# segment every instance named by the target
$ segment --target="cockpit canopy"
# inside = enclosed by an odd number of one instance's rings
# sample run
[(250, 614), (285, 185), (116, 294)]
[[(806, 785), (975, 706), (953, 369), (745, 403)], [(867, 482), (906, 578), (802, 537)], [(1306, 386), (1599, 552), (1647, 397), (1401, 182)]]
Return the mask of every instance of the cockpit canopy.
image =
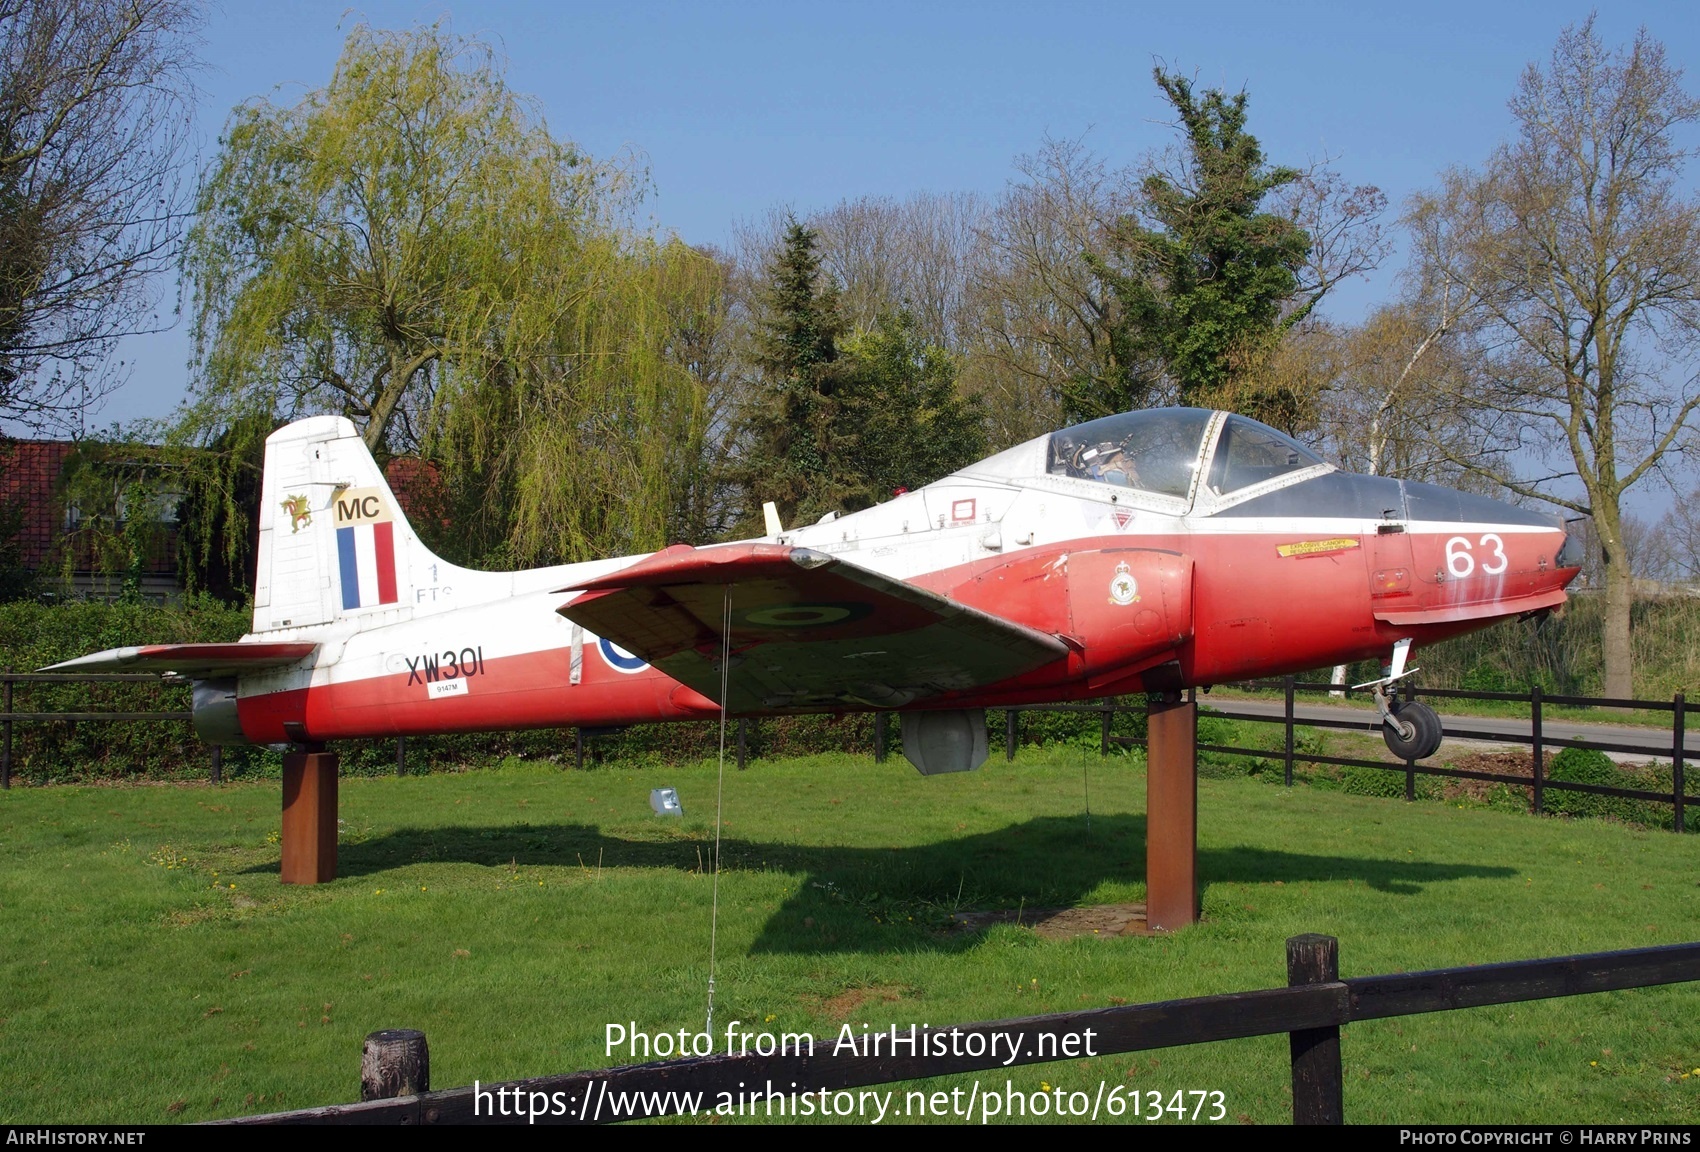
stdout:
[[(1051, 475), (1066, 476), (1182, 499), (1190, 495), (1214, 412), (1192, 408), (1166, 408), (1118, 414), (1060, 430), (1049, 437), (1047, 470)], [(1315, 453), (1277, 430), (1242, 416), (1228, 416), (1216, 440), (1205, 484), (1217, 497), (1324, 462)]]

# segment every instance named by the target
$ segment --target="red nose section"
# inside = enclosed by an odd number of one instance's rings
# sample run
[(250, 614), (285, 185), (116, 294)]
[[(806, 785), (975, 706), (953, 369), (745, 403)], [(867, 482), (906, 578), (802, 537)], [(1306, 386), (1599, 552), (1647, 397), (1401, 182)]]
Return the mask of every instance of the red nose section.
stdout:
[(1403, 589), (1377, 587), (1372, 571), (1372, 596), (1376, 620), (1395, 629), (1412, 630), (1421, 640), (1430, 641), (1473, 628), (1493, 619), (1549, 610), (1566, 602), (1565, 587), (1580, 569), (1559, 562), (1567, 539), (1561, 529), (1526, 529), (1508, 525), (1496, 531), (1482, 531), (1480, 525), (1461, 532), (1427, 532), (1410, 534), (1410, 578)]

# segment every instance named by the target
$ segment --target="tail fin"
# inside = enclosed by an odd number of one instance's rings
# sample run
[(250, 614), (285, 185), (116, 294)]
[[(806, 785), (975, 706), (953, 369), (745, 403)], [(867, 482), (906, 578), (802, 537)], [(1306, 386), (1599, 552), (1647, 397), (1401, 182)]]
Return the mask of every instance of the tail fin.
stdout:
[(325, 416), (299, 421), (274, 432), (266, 441), (253, 627), (255, 633), (320, 626), (345, 617), (448, 606), (435, 603), (453, 569), (428, 552), (409, 525), (384, 476), (349, 419)]

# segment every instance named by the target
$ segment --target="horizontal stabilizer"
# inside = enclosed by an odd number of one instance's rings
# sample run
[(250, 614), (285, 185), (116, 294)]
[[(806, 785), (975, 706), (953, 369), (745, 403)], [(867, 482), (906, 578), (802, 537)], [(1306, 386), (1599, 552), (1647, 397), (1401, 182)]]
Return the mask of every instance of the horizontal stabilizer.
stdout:
[(294, 664), (312, 655), (319, 645), (312, 642), (257, 642), (253, 643), (200, 643), (151, 645), (117, 648), (77, 658), (43, 668), (43, 672), (144, 672), (171, 673), (203, 679), (232, 675), (248, 671)]
[(818, 551), (767, 543), (701, 548), (673, 547), (624, 569), (568, 589), (582, 594), (558, 610), (560, 614), (618, 645), (714, 701), (721, 699), (721, 655), (729, 619), (731, 658), (727, 680), (728, 712), (803, 711), (842, 705), (888, 708), (998, 683), (1067, 657), (1068, 647), (1057, 638)]

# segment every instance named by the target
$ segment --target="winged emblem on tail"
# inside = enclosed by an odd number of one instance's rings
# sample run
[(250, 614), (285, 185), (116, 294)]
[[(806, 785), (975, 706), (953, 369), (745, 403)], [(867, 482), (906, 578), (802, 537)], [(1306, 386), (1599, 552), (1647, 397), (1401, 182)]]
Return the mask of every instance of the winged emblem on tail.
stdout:
[(310, 525), (312, 516), (306, 495), (291, 495), (281, 502), (281, 507), (291, 516), (291, 526), (292, 534), (299, 532), (302, 527)]

